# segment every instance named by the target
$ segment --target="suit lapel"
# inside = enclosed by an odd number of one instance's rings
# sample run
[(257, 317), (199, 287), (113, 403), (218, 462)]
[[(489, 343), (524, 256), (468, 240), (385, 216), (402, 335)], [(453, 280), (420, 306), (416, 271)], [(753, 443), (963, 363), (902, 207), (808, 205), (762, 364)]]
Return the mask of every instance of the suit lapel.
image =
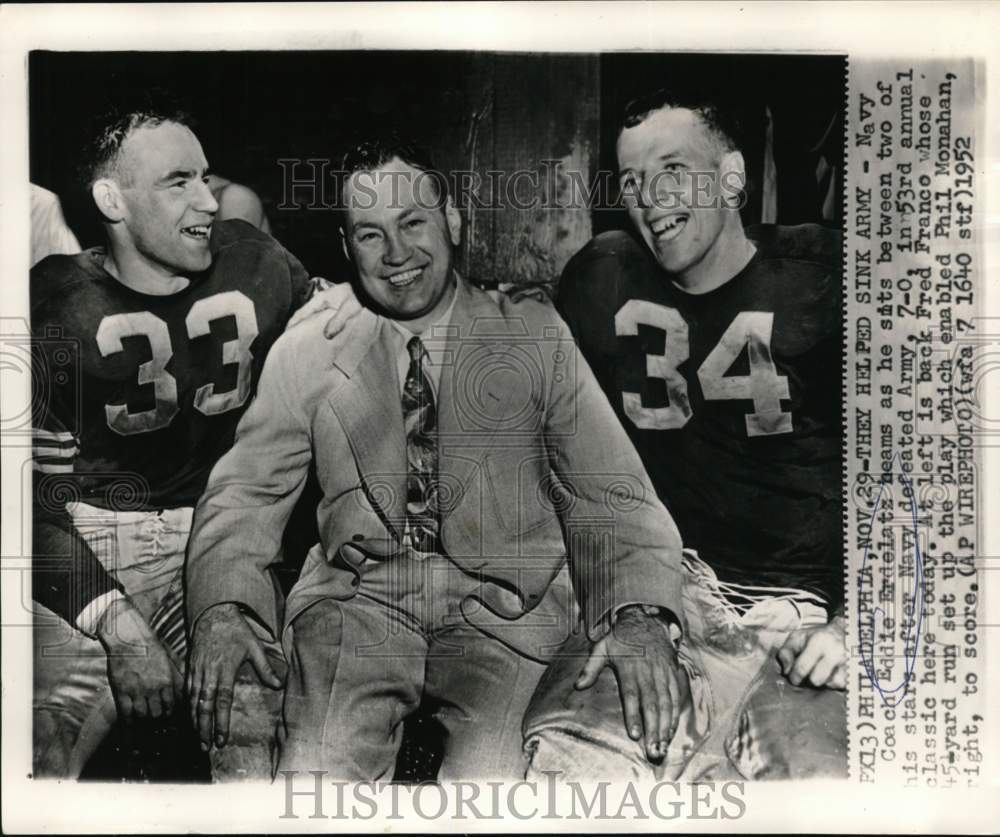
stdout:
[[(505, 337), (515, 337), (501, 311), (487, 294), (468, 285), (459, 277), (455, 305), (445, 339), (445, 358), (440, 378), (438, 403), (439, 471), (444, 480), (457, 482), (443, 491), (457, 501), (482, 463), (482, 458), (503, 432), (508, 409), (518, 387), (510, 386), (511, 376), (490, 374), (490, 370), (503, 369), (510, 346)], [(366, 311), (363, 315), (364, 338), (354, 328), (336, 363), (347, 379), (330, 393), (328, 400), (349, 441), (370, 502), (390, 530), (401, 536), (406, 514), (406, 445), (395, 359), (386, 330), (391, 327), (387, 321)]]
[(331, 394), (328, 400), (348, 439), (370, 502), (390, 530), (401, 536), (406, 510), (405, 495), (407, 459), (396, 363), (388, 346), (385, 331), (388, 325), (383, 319), (376, 317), (369, 345), (357, 346), (354, 351), (356, 366), (352, 369), (341, 367), (348, 379)]

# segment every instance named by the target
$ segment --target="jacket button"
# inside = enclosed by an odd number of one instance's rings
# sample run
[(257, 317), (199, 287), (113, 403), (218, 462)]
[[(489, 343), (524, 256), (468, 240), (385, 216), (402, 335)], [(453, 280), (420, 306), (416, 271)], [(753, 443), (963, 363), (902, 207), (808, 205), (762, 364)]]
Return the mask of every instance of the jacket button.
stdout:
[(365, 539), (365, 535), (359, 533), (352, 535), (352, 540), (356, 542), (364, 541)]

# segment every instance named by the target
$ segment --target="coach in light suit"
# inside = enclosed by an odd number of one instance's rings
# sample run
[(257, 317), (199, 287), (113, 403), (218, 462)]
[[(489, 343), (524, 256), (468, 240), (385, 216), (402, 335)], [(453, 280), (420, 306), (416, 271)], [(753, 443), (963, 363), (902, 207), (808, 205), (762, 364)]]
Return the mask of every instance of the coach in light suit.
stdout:
[[(235, 446), (216, 466), (196, 512), (188, 559), (189, 623), (194, 627), (189, 689), (204, 743), (225, 744), (235, 671), (248, 659), (265, 681), (274, 681), (263, 648), (278, 639), (289, 666), (280, 739), (279, 770), (327, 770), (331, 777), (358, 780), (391, 778), (405, 717), (426, 698), (445, 729), (442, 779), (523, 776), (521, 717), (549, 659), (581, 620), (593, 646), (581, 664), (581, 687), (589, 686), (606, 663), (618, 676), (629, 734), (643, 740), (650, 759), (662, 758), (674, 729), (682, 682), (669, 632), (679, 613), (680, 542), (671, 518), (657, 498), (635, 452), (561, 319), (547, 302), (490, 295), (467, 284), (452, 268), (452, 249), (460, 238), (460, 218), (441, 183), (425, 176), (431, 165), (410, 144), (369, 143), (345, 160), (344, 247), (357, 270), (366, 305), (332, 340), (309, 321), (291, 330), (271, 349), (255, 400), (240, 425)], [(282, 617), (267, 570), (279, 553), (282, 532), (312, 465), (324, 493), (317, 512), (322, 542), (311, 551)]]

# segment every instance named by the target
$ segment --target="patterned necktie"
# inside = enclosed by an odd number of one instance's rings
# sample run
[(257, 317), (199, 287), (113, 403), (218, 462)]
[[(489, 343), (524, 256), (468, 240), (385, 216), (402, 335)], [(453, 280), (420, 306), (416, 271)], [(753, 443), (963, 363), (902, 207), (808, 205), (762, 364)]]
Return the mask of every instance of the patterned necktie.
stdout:
[(440, 552), (439, 539), (439, 512), (437, 506), (438, 455), (436, 433), (436, 410), (431, 385), (423, 370), (422, 360), (426, 353), (420, 338), (415, 336), (408, 342), (407, 347), (411, 360), (403, 388), (402, 406), (407, 445), (408, 472), (407, 479), (407, 519), (406, 530), (409, 534), (410, 544), (415, 551), (422, 553)]

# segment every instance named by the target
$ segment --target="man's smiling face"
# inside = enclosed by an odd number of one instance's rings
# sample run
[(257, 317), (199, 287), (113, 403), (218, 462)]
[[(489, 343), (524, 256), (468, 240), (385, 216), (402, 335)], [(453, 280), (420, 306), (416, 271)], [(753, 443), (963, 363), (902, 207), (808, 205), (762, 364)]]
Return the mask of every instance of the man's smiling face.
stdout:
[(163, 273), (184, 275), (205, 270), (211, 263), (209, 237), (218, 205), (207, 185), (207, 163), (200, 144), (188, 127), (172, 122), (164, 122), (158, 125), (138, 127), (123, 143), (116, 176), (123, 201), (122, 234), (139, 255)]
[(386, 316), (405, 321), (415, 330), (434, 321), (450, 305), (452, 250), (460, 241), (460, 217), (449, 201), (442, 205), (433, 177), (394, 157), (376, 170), (354, 172), (347, 181), (343, 196), (346, 207), (345, 245), (349, 258), (355, 263), (363, 289)]
[(631, 220), (663, 269), (678, 277), (699, 264), (719, 244), (729, 210), (724, 202), (726, 195), (723, 176), (735, 161), (696, 113), (688, 109), (667, 107), (651, 113), (638, 125), (622, 130), (617, 140), (617, 154), (622, 188)]

